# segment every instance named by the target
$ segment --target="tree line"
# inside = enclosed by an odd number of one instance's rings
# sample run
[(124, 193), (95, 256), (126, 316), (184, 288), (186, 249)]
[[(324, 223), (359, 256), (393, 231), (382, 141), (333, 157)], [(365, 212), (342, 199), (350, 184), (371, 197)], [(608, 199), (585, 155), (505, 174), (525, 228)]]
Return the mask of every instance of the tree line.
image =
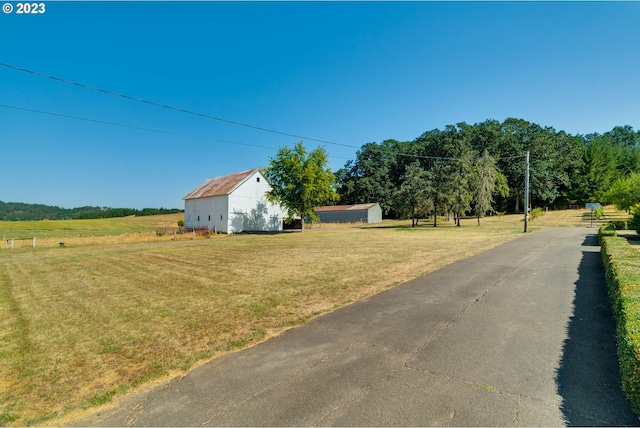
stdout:
[(179, 209), (151, 208), (143, 208), (142, 210), (127, 208), (119, 208), (97, 207), (89, 206), (67, 209), (56, 206), (52, 206), (40, 204), (32, 204), (0, 201), (0, 220), (11, 221), (42, 220), (88, 219), (107, 218), (123, 217), (135, 215), (136, 216), (142, 216), (179, 213), (184, 211)]
[[(504, 121), (489, 120), (471, 125), (464, 122), (425, 132), (413, 141), (386, 140), (381, 143), (369, 143), (362, 146), (354, 160), (350, 160), (336, 174), (336, 188), (342, 204), (378, 202), (387, 217), (413, 217), (436, 213), (453, 212), (458, 217), (472, 213), (480, 217), (491, 211), (521, 212), (524, 208), (525, 152), (530, 151), (530, 191), (532, 207), (565, 208), (570, 205), (591, 202), (616, 203), (612, 188), (640, 171), (640, 131), (636, 132), (631, 126), (618, 126), (603, 134), (572, 135), (520, 119), (509, 118)], [(634, 204), (640, 201), (638, 192)]]

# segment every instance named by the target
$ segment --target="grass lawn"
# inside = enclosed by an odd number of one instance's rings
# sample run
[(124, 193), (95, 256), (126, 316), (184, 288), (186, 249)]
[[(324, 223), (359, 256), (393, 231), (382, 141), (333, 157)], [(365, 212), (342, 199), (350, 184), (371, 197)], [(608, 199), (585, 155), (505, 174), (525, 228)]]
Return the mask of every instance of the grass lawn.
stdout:
[[(153, 380), (165, 380), (220, 354), (256, 343), (313, 317), (384, 290), (399, 283), (522, 236), (522, 215), (485, 218), (479, 228), (475, 219), (464, 220), (462, 227), (453, 227), (451, 221), (433, 229), (428, 222), (415, 229), (406, 221), (387, 221), (377, 225), (334, 227), (326, 226), (309, 231), (269, 235), (243, 235), (187, 241), (161, 240), (123, 243), (116, 240), (59, 247), (0, 249), (0, 425), (32, 425), (53, 424), (62, 416), (76, 415), (84, 409), (111, 401), (113, 397)], [(0, 223), (0, 235), (21, 229), (53, 241), (91, 235), (151, 234), (155, 234), (155, 227), (173, 226), (178, 217), (161, 216), (123, 219), (48, 222)], [(550, 213), (532, 224), (531, 230), (546, 222), (558, 225), (564, 221), (558, 213)], [(589, 222), (583, 220), (573, 225), (585, 227)], [(48, 228), (33, 223), (56, 224)]]
[(157, 227), (176, 227), (179, 219), (183, 218), (183, 213), (164, 215), (102, 219), (68, 220), (19, 221), (0, 221), (0, 235), (10, 238), (30, 238), (34, 237), (41, 238), (53, 237), (57, 238), (64, 237), (120, 235), (130, 233), (154, 232)]
[[(36, 247), (57, 247), (60, 242), (64, 241), (66, 245), (76, 246), (99, 245), (114, 243), (130, 243), (144, 241), (153, 241), (168, 240), (169, 236), (161, 238), (156, 235), (156, 229), (169, 227), (176, 228), (178, 219), (183, 218), (183, 213), (166, 215), (101, 219), (64, 220), (24, 221), (0, 221), (0, 238), (8, 239), (15, 238), (14, 246), (18, 248), (28, 247), (32, 245), (32, 238), (36, 237)], [(4, 240), (0, 244), (0, 250), (5, 248)]]

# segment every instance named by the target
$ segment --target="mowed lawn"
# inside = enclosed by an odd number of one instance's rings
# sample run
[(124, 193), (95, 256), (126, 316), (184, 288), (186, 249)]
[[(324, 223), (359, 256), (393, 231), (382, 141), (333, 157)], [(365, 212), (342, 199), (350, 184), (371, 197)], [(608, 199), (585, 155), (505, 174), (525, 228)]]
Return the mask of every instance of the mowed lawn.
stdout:
[(314, 317), (448, 264), (522, 236), (522, 215), (485, 218), (479, 228), (475, 219), (464, 220), (460, 228), (444, 222), (436, 229), (426, 223), (417, 228), (407, 227), (408, 221), (386, 221), (378, 225), (321, 228), (300, 232), (269, 235), (243, 235), (212, 239), (81, 245), (68, 247), (0, 249), (0, 423), (7, 425), (36, 425), (56, 423), (57, 418), (106, 402), (151, 380), (167, 379), (217, 355), (253, 344)]

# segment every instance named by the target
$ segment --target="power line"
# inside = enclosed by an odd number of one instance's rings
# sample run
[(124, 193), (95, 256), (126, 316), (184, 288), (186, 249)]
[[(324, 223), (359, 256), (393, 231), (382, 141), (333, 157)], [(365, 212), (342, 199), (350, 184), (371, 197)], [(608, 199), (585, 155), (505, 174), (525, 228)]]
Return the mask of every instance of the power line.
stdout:
[[(125, 99), (196, 116), (218, 121), (234, 125), (276, 134), (343, 147), (361, 149), (361, 147), (333, 142), (270, 129), (218, 117), (151, 101), (103, 89), (45, 74), (0, 62), (0, 66), (52, 80), (94, 91)], [(39, 113), (71, 118), (138, 129), (145, 129), (151, 131), (183, 136), (187, 135), (170, 132), (113, 123), (59, 114), (3, 105), (3, 107), (20, 109)], [(444, 160), (450, 161), (461, 160), (461, 158), (433, 156), (390, 152), (394, 155), (412, 157), (423, 159)], [(223, 140), (217, 140), (211, 139), (211, 140), (244, 145), (267, 148), (266, 146), (262, 146)], [(499, 158), (495, 160), (522, 158), (526, 157), (525, 155)], [(197, 137), (187, 136), (193, 138), (204, 138), (202, 137)]]
[(22, 68), (4, 63), (0, 63), (0, 66), (56, 81), (109, 95), (114, 96), (163, 108), (192, 115), (222, 122), (234, 125), (276, 134), (333, 145), (352, 148), (359, 148), (355, 146), (328, 141), (270, 129), (217, 117), (202, 113), (197, 112), (164, 104), (111, 91), (68, 80)]
[[(52, 116), (89, 122), (107, 125), (158, 133), (195, 139), (200, 139), (218, 142), (240, 145), (267, 149), (272, 150), (277, 150), (277, 148), (273, 147), (235, 141), (214, 138), (185, 134), (176, 132), (144, 127), (94, 119), (52, 112), (1, 104), (0, 107), (5, 108)], [(349, 158), (334, 156), (329, 156), (329, 157), (341, 159), (347, 159)]]
[[(390, 152), (388, 153), (397, 156), (415, 157), (415, 158), (436, 160), (439, 161), (456, 161), (463, 160), (463, 158), (437, 156), (421, 155), (406, 153)], [(515, 155), (517, 156), (499, 157), (493, 160), (504, 160), (521, 158), (525, 158), (527, 155)]]
[[(64, 114), (15, 106), (3, 104), (0, 104), (0, 107), (5, 108), (58, 117), (107, 125), (158, 133), (195, 139), (200, 139), (231, 144), (268, 149), (271, 150), (277, 150), (277, 148), (273, 147), (222, 139), (185, 134), (176, 132), (119, 123)], [(422, 155), (394, 152), (389, 152), (389, 154), (397, 156), (415, 157), (415, 158), (451, 161), (460, 160), (460, 158)], [(495, 158), (497, 160), (501, 160), (521, 158), (525, 157), (525, 155), (514, 156)], [(328, 155), (328, 157), (339, 159), (351, 159), (345, 157)]]
[(82, 117), (44, 111), (2, 104), (0, 104), (0, 107), (12, 109), (53, 116), (96, 123), (133, 129), (153, 132), (183, 137), (204, 139), (214, 141), (247, 146), (276, 150), (277, 148), (253, 144), (239, 142), (206, 137), (202, 137), (179, 133), (175, 132), (143, 127), (112, 122)]

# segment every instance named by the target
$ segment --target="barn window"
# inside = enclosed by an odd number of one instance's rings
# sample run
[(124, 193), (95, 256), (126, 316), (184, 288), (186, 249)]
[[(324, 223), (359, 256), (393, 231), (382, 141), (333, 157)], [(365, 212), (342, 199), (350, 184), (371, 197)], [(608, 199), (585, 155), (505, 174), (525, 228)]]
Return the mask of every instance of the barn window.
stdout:
[(258, 184), (260, 181), (260, 177), (256, 177)]
[(197, 221), (200, 221), (200, 216), (197, 216)]
[(221, 214), (220, 216), (220, 221), (224, 220), (223, 219), (223, 217)]
[(211, 217), (209, 214), (208, 219), (210, 221), (211, 221)]

